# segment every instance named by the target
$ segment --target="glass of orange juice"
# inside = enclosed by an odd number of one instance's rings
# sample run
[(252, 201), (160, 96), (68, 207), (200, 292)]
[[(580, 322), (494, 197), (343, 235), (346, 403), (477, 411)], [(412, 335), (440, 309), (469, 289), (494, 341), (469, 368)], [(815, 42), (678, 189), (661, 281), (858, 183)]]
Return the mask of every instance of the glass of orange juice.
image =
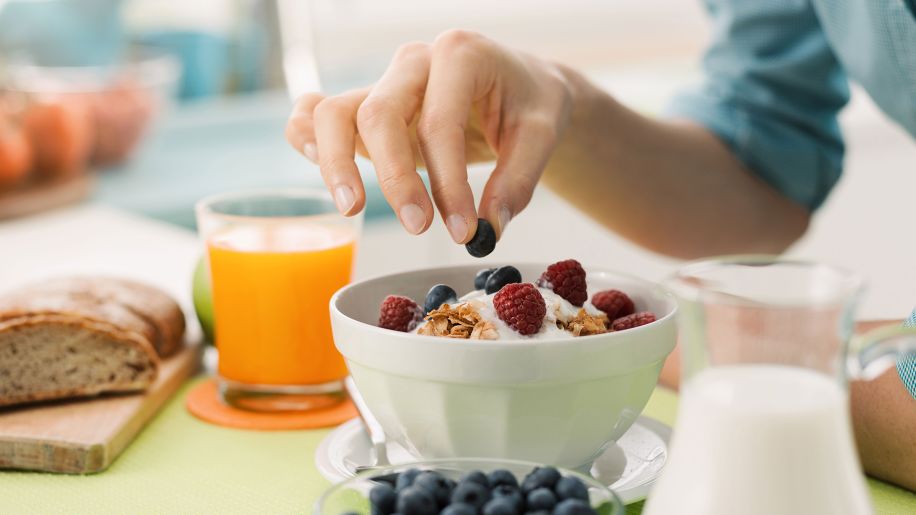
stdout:
[(218, 350), (218, 384), (222, 401), (234, 407), (258, 411), (300, 411), (328, 407), (345, 399), (343, 384), (347, 369), (332, 340), (328, 306), (331, 295), (350, 281), (362, 216), (345, 217), (339, 214), (330, 195), (323, 189), (285, 189), (220, 194), (201, 199), (196, 206), (198, 229), (206, 245), (212, 288), (216, 346)]

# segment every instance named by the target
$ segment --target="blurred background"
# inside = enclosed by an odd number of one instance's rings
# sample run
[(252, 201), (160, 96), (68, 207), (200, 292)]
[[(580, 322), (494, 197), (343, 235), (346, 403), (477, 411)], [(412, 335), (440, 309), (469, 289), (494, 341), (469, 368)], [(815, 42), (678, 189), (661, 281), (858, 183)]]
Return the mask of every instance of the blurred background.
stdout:
[[(282, 133), (293, 98), (305, 91), (337, 92), (376, 80), (399, 45), (412, 40), (430, 41), (446, 28), (472, 28), (504, 43), (575, 66), (622, 101), (648, 114), (660, 114), (671, 93), (699, 79), (698, 62), (709, 31), (700, 0), (513, 0), (509, 1), (359, 0), (0, 0), (0, 223), (73, 202), (99, 204), (193, 229), (193, 203), (206, 194), (250, 187), (322, 185), (316, 168), (288, 147)], [(854, 88), (853, 100), (841, 118), (848, 145), (846, 174), (807, 236), (790, 251), (794, 254), (833, 262), (867, 273), (873, 285), (865, 316), (904, 316), (916, 301), (916, 281), (909, 272), (916, 257), (910, 204), (916, 188), (916, 146), (902, 130), (888, 122), (861, 91)], [(526, 212), (515, 220), (491, 259), (495, 261), (556, 261), (561, 247), (587, 263), (598, 263), (657, 279), (678, 263), (640, 250), (598, 226), (542, 188)], [(440, 224), (421, 237), (410, 237), (400, 229), (377, 188), (370, 162), (359, 162), (369, 193), (367, 228), (357, 273), (366, 275), (436, 263), (457, 263), (474, 259), (452, 244)], [(472, 184), (479, 194), (490, 167), (472, 169)]]

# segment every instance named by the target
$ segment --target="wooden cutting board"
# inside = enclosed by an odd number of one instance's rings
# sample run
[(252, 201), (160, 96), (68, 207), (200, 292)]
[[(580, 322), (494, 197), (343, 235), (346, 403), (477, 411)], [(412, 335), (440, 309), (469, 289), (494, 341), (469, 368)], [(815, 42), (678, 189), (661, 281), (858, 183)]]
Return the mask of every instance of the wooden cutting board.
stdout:
[(183, 308), (188, 325), (187, 348), (162, 363), (159, 378), (145, 394), (106, 396), (91, 399), (0, 410), (0, 467), (70, 473), (93, 473), (107, 468), (188, 377), (198, 368), (202, 351), (201, 332), (195, 317), (191, 297), (191, 277), (202, 248), (193, 232), (105, 207), (89, 204), (16, 219), (0, 224), (0, 293), (33, 281), (69, 275), (99, 274), (129, 278), (158, 286), (173, 296)]
[(157, 380), (145, 393), (137, 394), (107, 395), (96, 398), (53, 403), (0, 410), (0, 468), (24, 469), (64, 473), (95, 473), (106, 469), (189, 376), (198, 371), (203, 344), (192, 344), (163, 362)]
[(96, 182), (95, 173), (86, 173), (72, 177), (27, 185), (14, 190), (0, 191), (0, 220), (24, 216), (75, 203), (88, 197), (91, 193)]

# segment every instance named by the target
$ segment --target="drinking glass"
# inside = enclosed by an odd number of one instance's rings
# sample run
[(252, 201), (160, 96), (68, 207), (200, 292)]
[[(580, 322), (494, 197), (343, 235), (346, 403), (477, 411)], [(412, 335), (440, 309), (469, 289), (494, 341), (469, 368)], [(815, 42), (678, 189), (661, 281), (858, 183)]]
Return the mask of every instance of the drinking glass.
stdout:
[(853, 337), (855, 307), (863, 291), (863, 281), (858, 275), (824, 264), (762, 256), (739, 256), (692, 263), (679, 270), (667, 283), (679, 300), (679, 324), (682, 366), (682, 393), (669, 462), (648, 501), (646, 514), (742, 514), (803, 513), (808, 515), (865, 514), (872, 511), (853, 441), (846, 388), (848, 379), (872, 378), (888, 368), (900, 354), (916, 347), (916, 331), (898, 326), (883, 327), (858, 338)]
[(196, 210), (199, 232), (206, 246), (212, 287), (216, 345), (219, 352), (217, 381), (222, 400), (231, 406), (258, 411), (283, 411), (316, 409), (336, 404), (345, 398), (343, 380), (347, 373), (343, 359), (335, 349), (331, 333), (328, 304), (332, 294), (350, 281), (361, 220), (359, 216), (347, 218), (339, 214), (330, 195), (323, 189), (284, 189), (220, 194), (199, 200)]

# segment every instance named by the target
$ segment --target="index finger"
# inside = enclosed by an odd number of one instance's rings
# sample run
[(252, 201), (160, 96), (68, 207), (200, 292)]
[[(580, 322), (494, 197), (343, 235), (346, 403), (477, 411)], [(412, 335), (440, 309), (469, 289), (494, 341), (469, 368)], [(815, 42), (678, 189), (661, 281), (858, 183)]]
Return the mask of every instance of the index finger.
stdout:
[[(450, 31), (439, 37), (434, 45), (428, 84), (418, 125), (418, 140), (429, 174), (432, 192), (443, 219), (457, 242), (464, 243), (470, 240), (476, 232), (477, 218), (473, 195), (467, 180), (467, 163), (465, 143), (467, 123), (473, 103), (487, 93), (492, 88), (492, 75), (486, 55), (486, 43), (481, 36), (465, 31)], [(457, 235), (463, 228), (464, 236)]]

